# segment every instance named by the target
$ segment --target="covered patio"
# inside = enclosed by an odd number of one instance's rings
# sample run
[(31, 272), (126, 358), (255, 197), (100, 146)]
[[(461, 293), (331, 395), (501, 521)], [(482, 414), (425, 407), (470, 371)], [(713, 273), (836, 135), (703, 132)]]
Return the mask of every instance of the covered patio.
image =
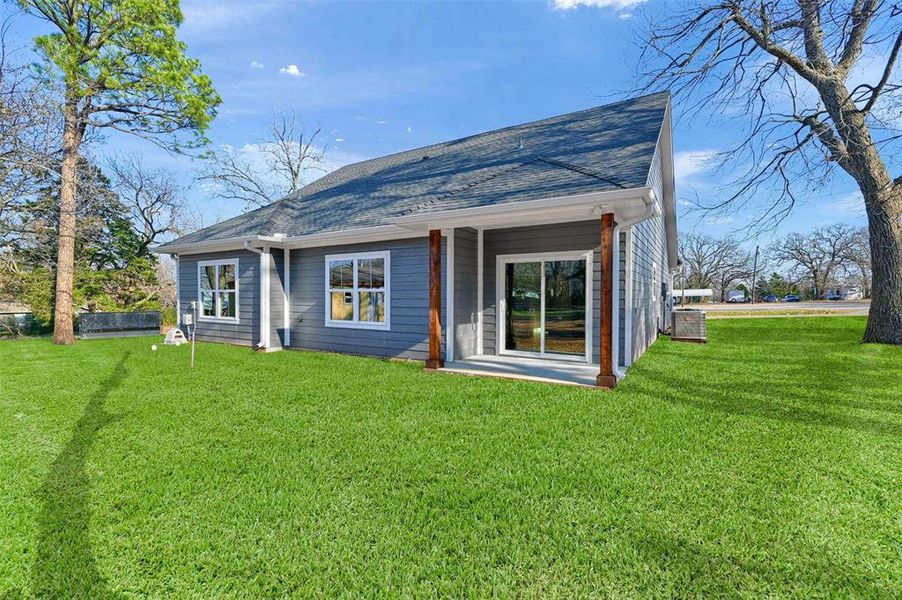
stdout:
[[(472, 226), (430, 227), (429, 293), (429, 352), (426, 369), (450, 373), (501, 377), (609, 388), (617, 383), (617, 341), (614, 328), (619, 317), (616, 281), (620, 275), (614, 210), (609, 210), (587, 220), (583, 209), (568, 220), (550, 223), (520, 222), (509, 217), (504, 223), (479, 223)], [(654, 202), (650, 192), (643, 194), (622, 195), (631, 210), (646, 216)], [(561, 296), (562, 304), (552, 306), (552, 296)]]

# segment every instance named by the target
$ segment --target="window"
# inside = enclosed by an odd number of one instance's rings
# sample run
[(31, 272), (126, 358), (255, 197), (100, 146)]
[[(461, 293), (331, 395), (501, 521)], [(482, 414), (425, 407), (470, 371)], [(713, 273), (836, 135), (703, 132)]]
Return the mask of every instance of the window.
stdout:
[(203, 320), (238, 321), (238, 259), (223, 259), (225, 260), (204, 261), (198, 262), (198, 309), (199, 319)]
[(375, 252), (355, 255), (331, 255), (326, 257), (325, 274), (326, 282), (326, 326), (382, 329), (389, 329), (389, 252)]

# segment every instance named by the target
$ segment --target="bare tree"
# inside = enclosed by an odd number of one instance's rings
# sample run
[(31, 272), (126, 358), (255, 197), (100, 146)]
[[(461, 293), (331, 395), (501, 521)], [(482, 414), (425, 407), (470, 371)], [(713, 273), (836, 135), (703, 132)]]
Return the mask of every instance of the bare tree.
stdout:
[(772, 257), (788, 267), (791, 279), (811, 282), (813, 296), (817, 299), (822, 297), (830, 284), (835, 282), (836, 275), (843, 268), (845, 260), (849, 253), (855, 231), (851, 226), (840, 224), (816, 229), (808, 234), (792, 233), (775, 245), (771, 251)]
[(141, 238), (141, 253), (168, 234), (178, 234), (182, 232), (179, 225), (186, 208), (186, 203), (181, 189), (174, 174), (165, 170), (150, 170), (145, 167), (140, 157), (134, 154), (106, 161), (107, 170), (111, 177), (113, 186), (130, 215)]
[[(703, 207), (709, 210), (738, 210), (764, 196), (772, 199), (758, 207), (759, 224), (773, 224), (788, 215), (796, 203), (795, 186), (818, 186), (836, 165), (855, 180), (863, 196), (868, 219), (873, 279), (873, 298), (864, 341), (902, 344), (902, 177), (891, 178), (885, 159), (898, 154), (900, 133), (890, 123), (902, 113), (902, 87), (893, 76), (902, 43), (902, 7), (886, 0), (703, 0), (698, 0), (689, 6), (652, 22), (641, 38), (640, 78), (647, 89), (669, 88), (679, 97), (691, 97), (694, 105), (706, 107), (697, 114), (748, 115), (749, 128), (739, 144), (721, 157), (723, 166), (732, 160), (732, 168), (742, 171), (727, 199)], [(882, 56), (881, 69), (868, 81), (852, 87), (849, 80), (865, 56)]]
[(209, 155), (207, 163), (198, 179), (213, 183), (218, 196), (224, 199), (243, 201), (248, 209), (267, 205), (300, 189), (305, 184), (305, 175), (311, 171), (325, 172), (326, 168), (324, 157), (327, 147), (319, 144), (322, 133), (321, 127), (307, 135), (300, 117), (292, 111), (274, 113), (266, 138), (248, 148), (239, 150), (229, 147)]
[(39, 80), (28, 66), (24, 58), (16, 61), (18, 49), (10, 47), (7, 42), (7, 35), (13, 19), (9, 17), (0, 24), (0, 249), (8, 242), (8, 237), (15, 229), (16, 215), (58, 167), (61, 153), (58, 142), (61, 131), (62, 122), (57, 106), (48, 90), (48, 82)]
[(752, 277), (752, 257), (734, 237), (717, 238), (706, 234), (687, 233), (680, 236), (680, 250), (682, 262), (687, 273), (687, 283), (690, 287), (707, 288), (717, 288), (722, 302), (725, 298), (730, 285), (737, 281), (746, 280)]
[(853, 232), (843, 254), (844, 268), (849, 271), (854, 271), (854, 279), (858, 280), (863, 295), (866, 299), (870, 297), (871, 267), (871, 259), (868, 228), (862, 227)]
[(158, 283), (156, 291), (160, 302), (163, 308), (172, 308), (176, 307), (177, 298), (176, 293), (177, 288), (176, 283), (177, 275), (175, 266), (175, 261), (168, 257), (161, 257), (155, 268)]

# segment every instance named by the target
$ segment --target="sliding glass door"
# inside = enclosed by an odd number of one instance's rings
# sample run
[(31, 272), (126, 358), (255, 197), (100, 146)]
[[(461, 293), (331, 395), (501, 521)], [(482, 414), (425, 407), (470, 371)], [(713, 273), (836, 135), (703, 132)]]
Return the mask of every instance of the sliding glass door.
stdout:
[(587, 304), (588, 300), (587, 283), (587, 257), (572, 258), (526, 259), (510, 258), (501, 260), (504, 281), (503, 294), (504, 319), (502, 324), (504, 352), (533, 354), (537, 356), (587, 358)]

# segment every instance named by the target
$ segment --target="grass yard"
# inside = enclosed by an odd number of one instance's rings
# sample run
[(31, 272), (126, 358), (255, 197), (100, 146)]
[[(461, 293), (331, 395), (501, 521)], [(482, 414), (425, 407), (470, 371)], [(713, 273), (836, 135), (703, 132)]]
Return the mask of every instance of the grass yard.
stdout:
[(902, 597), (902, 349), (858, 344), (864, 318), (727, 319), (710, 323), (708, 345), (677, 344), (663, 338), (631, 370), (630, 377), (613, 392), (425, 373), (417, 365), (333, 355), (295, 352), (260, 354), (228, 346), (198, 345), (198, 369), (189, 372), (187, 347), (150, 351), (148, 338), (80, 342), (72, 347), (54, 347), (47, 339), (0, 342), (0, 597), (221, 596), (634, 596), (740, 595)]

